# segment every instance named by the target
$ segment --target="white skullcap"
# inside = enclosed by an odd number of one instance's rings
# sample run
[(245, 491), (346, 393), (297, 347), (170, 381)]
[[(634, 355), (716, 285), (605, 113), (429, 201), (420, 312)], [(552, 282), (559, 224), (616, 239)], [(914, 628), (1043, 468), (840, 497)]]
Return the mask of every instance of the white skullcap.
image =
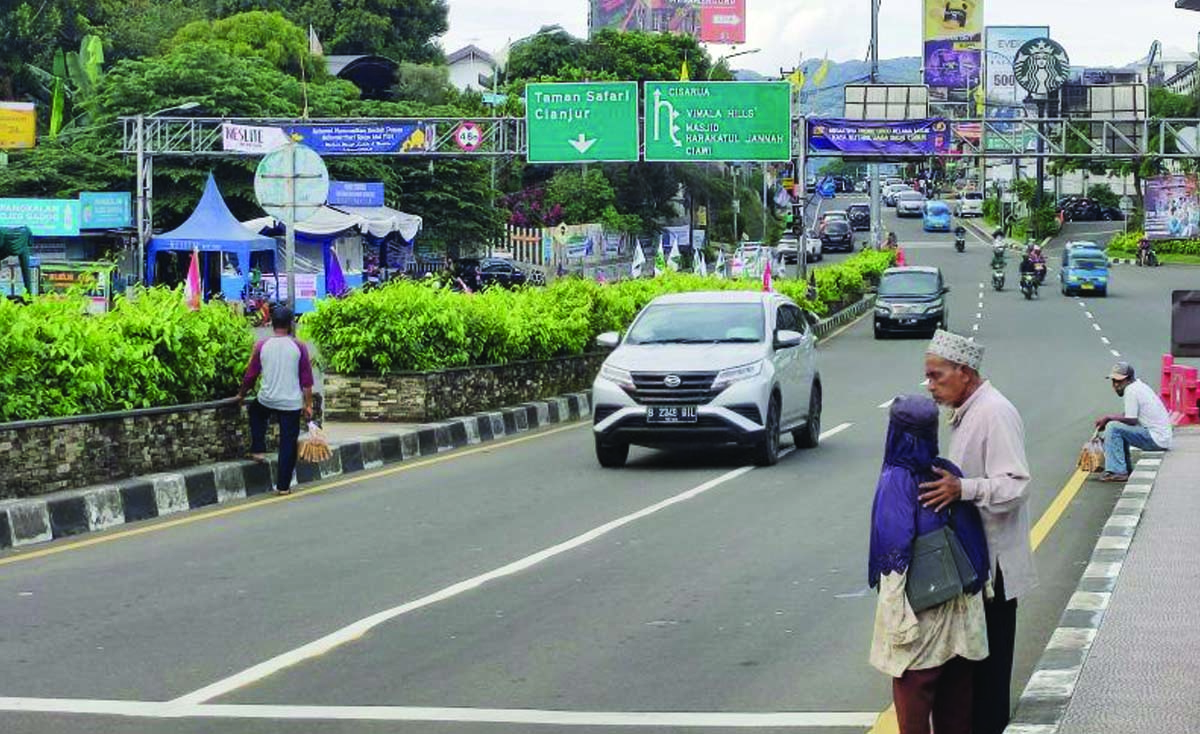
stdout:
[(926, 354), (939, 357), (953, 363), (968, 367), (977, 371), (981, 369), (984, 353), (984, 347), (970, 339), (944, 330), (938, 329), (926, 350)]

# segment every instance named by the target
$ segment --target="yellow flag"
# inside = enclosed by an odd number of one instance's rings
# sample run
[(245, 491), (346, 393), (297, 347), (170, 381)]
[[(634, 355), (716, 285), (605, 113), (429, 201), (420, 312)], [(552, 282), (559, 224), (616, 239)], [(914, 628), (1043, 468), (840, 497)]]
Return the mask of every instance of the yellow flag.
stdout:
[(806, 80), (804, 72), (801, 68), (797, 67), (787, 79), (791, 84), (793, 91), (798, 91), (803, 89)]
[(976, 114), (981, 114), (985, 106), (986, 102), (985, 93), (982, 81), (974, 90), (974, 99), (976, 111)]
[(685, 58), (682, 64), (680, 75), (680, 81), (689, 81), (690, 79), (689, 71), (687, 63), (686, 58)]
[(821, 65), (812, 77), (812, 83), (814, 87), (820, 85), (825, 79), (829, 70), (829, 62), (827, 56), (826, 56)]

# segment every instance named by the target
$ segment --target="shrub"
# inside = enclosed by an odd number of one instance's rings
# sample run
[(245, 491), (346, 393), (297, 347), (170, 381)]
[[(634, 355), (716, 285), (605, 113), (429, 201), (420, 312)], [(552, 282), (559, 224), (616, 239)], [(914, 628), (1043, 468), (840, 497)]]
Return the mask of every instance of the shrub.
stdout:
[[(1170, 254), (1200, 256), (1200, 239), (1190, 239), (1186, 240), (1157, 240), (1153, 242), (1154, 248), (1159, 255)], [(1109, 253), (1131, 256), (1136, 255), (1139, 241), (1146, 235), (1141, 230), (1118, 235), (1111, 240), (1108, 246)]]
[[(510, 290), (491, 288), (475, 294), (456, 293), (412, 281), (397, 281), (382, 288), (355, 293), (344, 299), (323, 301), (302, 321), (302, 336), (315, 342), (332, 371), (341, 373), (427, 370), (543, 359), (585, 353), (599, 333), (625, 329), (640, 310), (654, 298), (664, 293), (703, 290), (759, 290), (762, 282), (757, 279), (725, 280), (686, 273), (669, 273), (653, 279), (632, 279), (605, 285), (581, 278), (564, 278), (547, 287)], [(817, 300), (807, 299), (808, 283), (794, 280), (776, 280), (776, 288), (805, 308), (823, 316), (834, 306), (857, 298), (895, 261), (892, 252), (862, 252), (840, 264), (815, 270)]]
[(118, 296), (110, 313), (84, 316), (85, 300), (80, 296), (37, 298), (25, 305), (0, 300), (0, 402), (0, 422), (76, 415), (205, 401), (234, 395), (252, 346), (252, 336), (243, 319), (222, 302), (209, 303), (194, 313), (187, 308), (179, 290), (157, 288), (141, 290), (134, 301)]

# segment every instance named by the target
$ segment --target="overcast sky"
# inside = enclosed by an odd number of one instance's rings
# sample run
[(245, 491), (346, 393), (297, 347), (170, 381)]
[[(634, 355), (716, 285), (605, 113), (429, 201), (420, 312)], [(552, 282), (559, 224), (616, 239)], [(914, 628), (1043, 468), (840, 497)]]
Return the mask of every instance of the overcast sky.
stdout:
[[(1153, 40), (1183, 51), (1195, 51), (1200, 23), (1200, 13), (1174, 9), (1174, 0), (986, 0), (985, 22), (990, 25), (1050, 25), (1052, 36), (1066, 47), (1073, 65), (1120, 66), (1145, 56)], [(869, 0), (748, 0), (747, 44), (739, 49), (760, 48), (761, 52), (734, 60), (733, 66), (775, 75), (782, 66), (792, 67), (802, 51), (807, 59), (826, 54), (838, 61), (865, 58), (869, 39)], [(472, 43), (489, 52), (502, 48), (508, 38), (516, 39), (535, 32), (541, 25), (559, 25), (579, 37), (587, 34), (587, 0), (449, 0), (451, 30), (441, 39), (447, 53)], [(884, 58), (920, 55), (920, 0), (882, 0), (880, 52)], [(714, 56), (733, 51), (729, 46), (712, 46), (709, 50)]]

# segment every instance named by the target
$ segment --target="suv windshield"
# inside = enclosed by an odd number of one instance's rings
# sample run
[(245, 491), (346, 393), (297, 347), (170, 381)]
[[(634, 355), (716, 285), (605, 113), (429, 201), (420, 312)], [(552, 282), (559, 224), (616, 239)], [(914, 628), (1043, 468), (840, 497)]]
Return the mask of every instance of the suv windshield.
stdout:
[(724, 342), (761, 342), (764, 338), (764, 320), (762, 306), (756, 303), (675, 303), (649, 306), (633, 326), (626, 339), (627, 344), (715, 343)]
[(936, 273), (928, 272), (911, 271), (907, 272), (886, 273), (882, 278), (878, 291), (879, 296), (920, 296), (933, 295), (937, 293), (938, 278)]
[(930, 203), (927, 209), (927, 214), (938, 216), (949, 214), (949, 207), (945, 204), (940, 202)]

